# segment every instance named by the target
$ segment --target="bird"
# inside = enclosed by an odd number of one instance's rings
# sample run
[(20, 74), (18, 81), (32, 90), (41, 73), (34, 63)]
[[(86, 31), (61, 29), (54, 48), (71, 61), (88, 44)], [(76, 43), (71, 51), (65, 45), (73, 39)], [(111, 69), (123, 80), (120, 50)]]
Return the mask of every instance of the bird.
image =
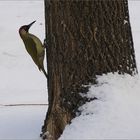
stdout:
[(39, 70), (43, 72), (46, 78), (48, 78), (48, 74), (46, 72), (44, 68), (44, 64), (43, 64), (45, 53), (45, 48), (42, 43), (38, 37), (30, 33), (29, 32), (30, 27), (37, 21), (34, 21), (30, 23), (31, 24), (21, 26), (19, 29), (19, 34), (21, 38), (22, 39), (26, 49), (29, 55), (30, 55), (34, 62), (37, 66)]

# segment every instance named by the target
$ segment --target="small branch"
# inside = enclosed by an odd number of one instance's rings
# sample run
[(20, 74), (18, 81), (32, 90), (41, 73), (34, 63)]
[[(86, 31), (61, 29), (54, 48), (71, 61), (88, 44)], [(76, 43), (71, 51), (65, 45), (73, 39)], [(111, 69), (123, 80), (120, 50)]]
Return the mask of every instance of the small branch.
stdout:
[(47, 106), (49, 104), (0, 104), (0, 106)]

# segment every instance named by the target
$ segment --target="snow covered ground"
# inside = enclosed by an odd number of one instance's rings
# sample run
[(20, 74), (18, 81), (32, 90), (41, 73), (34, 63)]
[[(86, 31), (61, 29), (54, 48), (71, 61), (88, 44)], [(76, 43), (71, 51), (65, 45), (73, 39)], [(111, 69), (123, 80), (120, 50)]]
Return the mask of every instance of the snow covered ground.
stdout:
[[(60, 139), (62, 140), (67, 139), (124, 139), (140, 139), (140, 78), (138, 75), (134, 77), (127, 75), (122, 76), (117, 74), (113, 75), (112, 73), (107, 75), (97, 77), (98, 85), (91, 87), (87, 96), (90, 97), (97, 97), (98, 99), (91, 102), (87, 103), (79, 109), (83, 112), (80, 116), (73, 119), (71, 124), (66, 126), (66, 128)], [(139, 40), (140, 34), (140, 20), (139, 16), (140, 10), (140, 1), (129, 1), (130, 15), (134, 41), (135, 48), (136, 54), (136, 58), (138, 66), (138, 70), (140, 71), (140, 38)]]
[[(25, 140), (30, 139), (35, 140), (39, 140), (39, 136), (45, 115), (47, 110), (47, 106), (2, 106), (9, 104), (47, 104), (46, 80), (43, 74), (39, 72), (37, 68), (28, 55), (20, 38), (18, 32), (19, 27), (24, 24), (27, 24), (35, 20), (38, 20), (32, 27), (30, 31), (38, 36), (42, 41), (44, 38), (44, 10), (43, 1), (40, 0), (36, 1), (31, 0), (21, 1), (4, 1), (0, 1), (0, 50), (0, 140), (8, 139), (19, 140)], [(88, 103), (81, 107), (82, 113), (81, 115), (73, 120), (71, 125), (67, 126), (61, 139), (77, 139), (118, 138), (140, 139), (140, 99), (139, 88), (140, 90), (140, 80), (139, 76), (131, 77), (127, 75), (123, 76), (109, 74), (102, 77), (98, 77), (99, 86), (92, 86), (87, 96), (95, 96), (100, 99), (89, 103)], [(140, 20), (139, 16), (140, 10), (140, 1), (129, 1), (130, 15), (137, 61), (139, 71), (140, 69), (140, 47), (139, 49), (140, 42), (139, 38), (140, 34)]]
[(37, 68), (31, 59), (28, 55), (26, 51), (23, 43), (19, 36), (18, 30), (21, 25), (28, 24), (36, 19), (37, 21), (32, 27), (30, 31), (38, 36), (42, 41), (44, 38), (44, 8), (43, 1), (32, 1), (34, 0), (26, 1), (10, 1), (4, 0), (0, 2), (0, 61), (0, 140), (9, 139), (17, 140), (26, 139), (30, 139), (37, 140), (39, 137), (41, 131), (41, 127), (47, 110), (47, 106), (19, 106), (5, 107), (1, 105), (10, 104), (42, 104), (47, 103), (47, 91), (46, 86), (47, 82), (43, 74), (44, 73), (39, 72)]

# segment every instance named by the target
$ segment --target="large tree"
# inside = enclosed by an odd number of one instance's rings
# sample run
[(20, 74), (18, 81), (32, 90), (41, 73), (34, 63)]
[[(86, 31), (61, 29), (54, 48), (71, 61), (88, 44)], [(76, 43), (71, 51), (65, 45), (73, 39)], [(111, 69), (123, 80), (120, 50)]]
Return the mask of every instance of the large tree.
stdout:
[(128, 10), (128, 4), (127, 0), (45, 0), (45, 10), (46, 32), (46, 37), (48, 46), (47, 49), (48, 82), (48, 94), (49, 106), (44, 125), (42, 128), (43, 135), (41, 136), (45, 139), (49, 139), (56, 140), (61, 134), (65, 128), (66, 124), (70, 123), (71, 119), (75, 117), (79, 106), (83, 105), (86, 101), (93, 100), (81, 97), (79, 93), (86, 93), (89, 88), (82, 85), (96, 84), (95, 80), (97, 75), (105, 74), (109, 72), (117, 72), (121, 74), (127, 73), (131, 75), (137, 73), (133, 43)]

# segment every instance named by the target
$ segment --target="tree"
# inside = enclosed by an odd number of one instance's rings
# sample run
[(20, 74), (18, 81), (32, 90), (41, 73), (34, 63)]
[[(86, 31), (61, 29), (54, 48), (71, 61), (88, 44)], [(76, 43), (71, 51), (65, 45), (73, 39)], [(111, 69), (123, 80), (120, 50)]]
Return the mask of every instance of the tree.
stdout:
[(49, 106), (44, 125), (42, 128), (42, 135), (43, 139), (47, 138), (53, 140), (58, 139), (67, 124), (70, 123), (71, 119), (75, 117), (79, 107), (89, 100), (95, 100), (93, 99), (88, 99), (84, 97), (81, 97), (79, 93), (88, 93), (88, 87), (83, 86), (90, 84), (96, 84), (96, 75), (102, 75), (103, 73), (116, 72), (120, 74), (129, 73), (127, 74), (133, 75), (137, 73), (133, 43), (131, 29), (130, 25), (128, 8), (128, 4), (127, 0), (59, 0), (45, 0), (45, 9), (46, 31), (46, 36), (48, 45), (47, 52), (48, 81), (48, 86)]

